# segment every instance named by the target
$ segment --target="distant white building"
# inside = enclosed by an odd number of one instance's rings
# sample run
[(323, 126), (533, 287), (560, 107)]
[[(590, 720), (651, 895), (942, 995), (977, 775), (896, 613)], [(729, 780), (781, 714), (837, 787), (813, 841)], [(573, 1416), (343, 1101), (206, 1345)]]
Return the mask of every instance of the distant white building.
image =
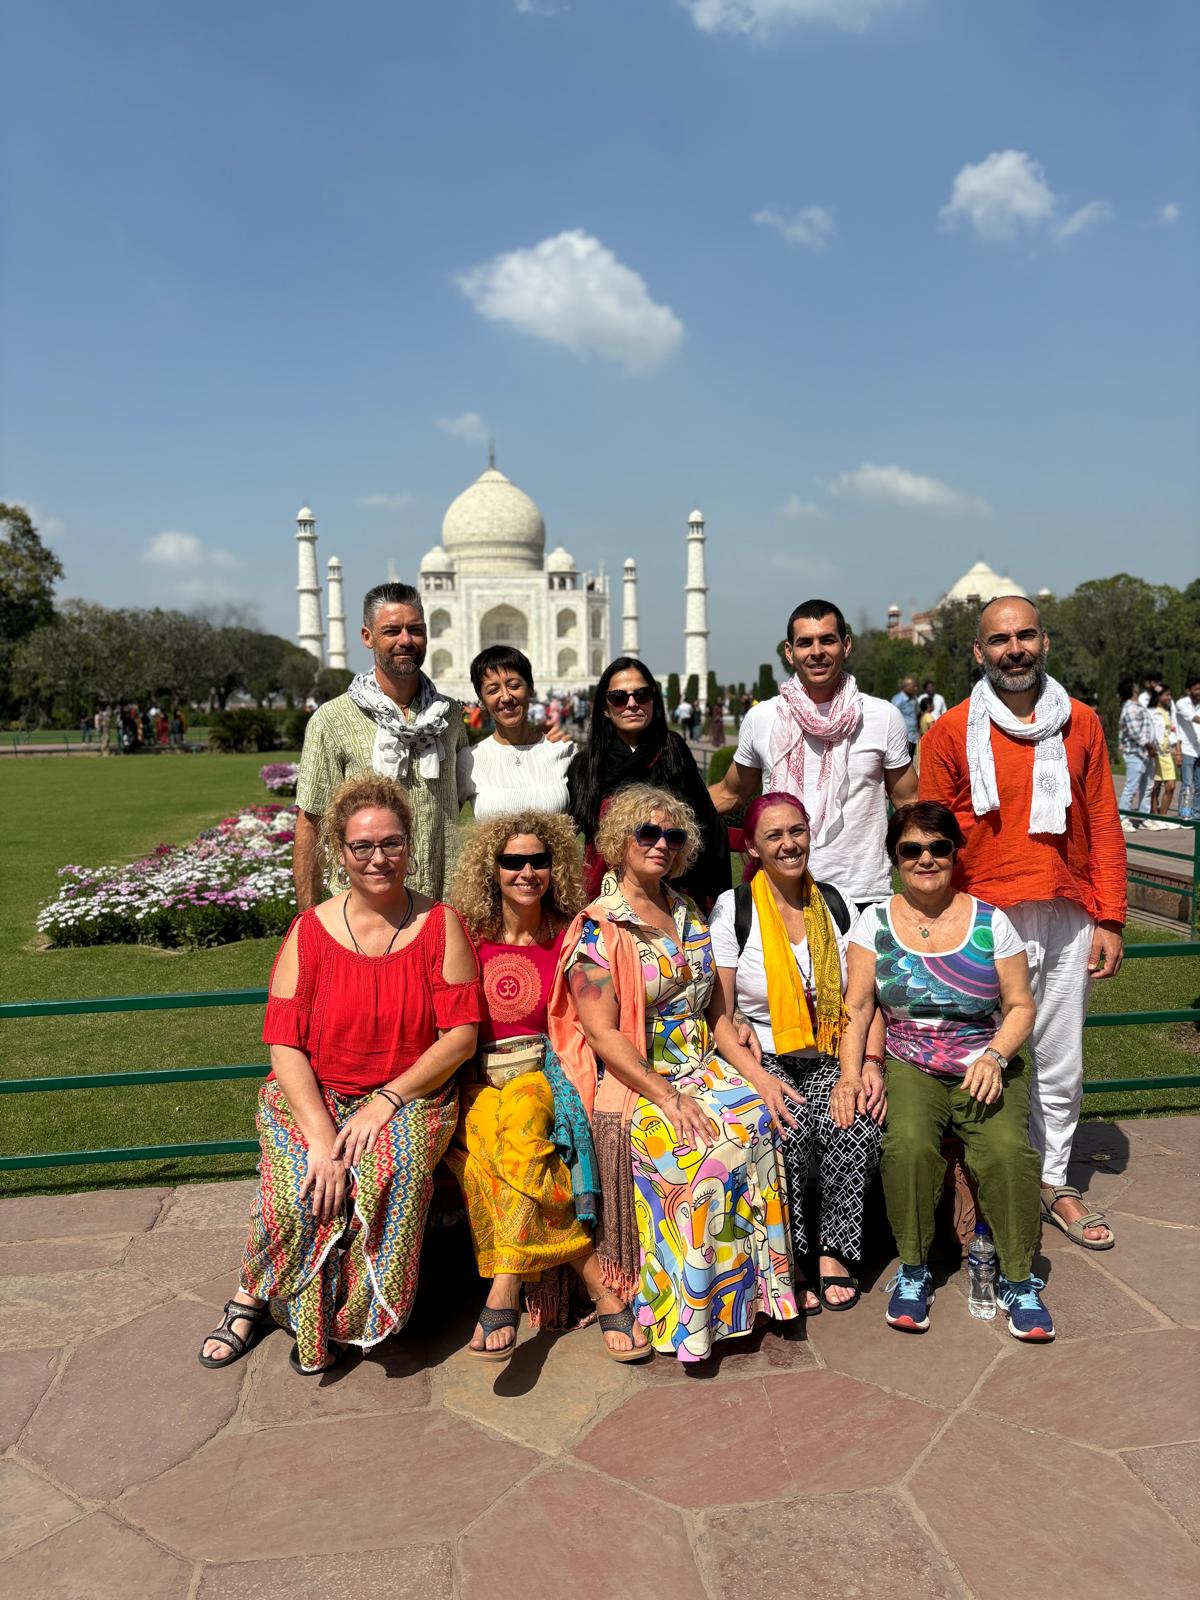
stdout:
[[(914, 613), (908, 626), (902, 624), (900, 606), (894, 604), (888, 608), (887, 631), (889, 637), (906, 637), (918, 644), (932, 638), (938, 612), (946, 605), (956, 602), (964, 603), (978, 609), (998, 596), (1018, 596), (1029, 599), (1028, 592), (1011, 577), (998, 575), (984, 560), (979, 560), (951, 586), (936, 604), (928, 610)], [(1049, 590), (1041, 590), (1038, 598), (1048, 597)]]
[(421, 559), (418, 578), (429, 634), (426, 670), (439, 686), (457, 697), (474, 698), (469, 676), (469, 663), (481, 649), (498, 644), (514, 645), (530, 658), (538, 691), (593, 686), (611, 657), (609, 579), (601, 572), (580, 572), (572, 555), (561, 545), (545, 554), (545, 523), (537, 504), (495, 467), (494, 462), (446, 509), (440, 542)]

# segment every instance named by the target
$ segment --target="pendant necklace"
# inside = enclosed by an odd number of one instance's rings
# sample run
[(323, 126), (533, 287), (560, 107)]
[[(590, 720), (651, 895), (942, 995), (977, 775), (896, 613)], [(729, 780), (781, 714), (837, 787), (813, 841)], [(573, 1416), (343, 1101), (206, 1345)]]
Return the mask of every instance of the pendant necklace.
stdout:
[[(399, 934), (406, 926), (411, 916), (413, 908), (413, 900), (411, 892), (406, 885), (405, 890), (407, 903), (405, 915), (401, 922), (395, 929), (388, 945), (382, 955), (386, 956), (391, 953), (392, 949)], [(347, 933), (351, 939), (354, 951), (360, 955), (364, 954), (355, 937), (348, 918), (348, 898), (343, 903), (343, 917)]]

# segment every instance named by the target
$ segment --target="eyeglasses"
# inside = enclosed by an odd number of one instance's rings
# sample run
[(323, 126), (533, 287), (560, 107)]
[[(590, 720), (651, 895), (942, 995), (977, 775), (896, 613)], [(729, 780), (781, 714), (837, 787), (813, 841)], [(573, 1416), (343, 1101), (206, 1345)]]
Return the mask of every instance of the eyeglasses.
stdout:
[(345, 846), (359, 863), (365, 863), (371, 860), (377, 850), (388, 860), (396, 859), (408, 850), (408, 840), (402, 836), (392, 836), (383, 840), (377, 841), (358, 840), (345, 842)]
[(607, 703), (615, 708), (624, 708), (631, 700), (640, 706), (644, 706), (653, 700), (653, 690), (649, 687), (643, 686), (631, 690), (609, 689), (606, 694)]
[(645, 849), (651, 849), (661, 841), (665, 841), (670, 850), (677, 851), (686, 845), (688, 838), (686, 829), (675, 827), (664, 828), (656, 824), (648, 822), (640, 824), (635, 828), (633, 836), (638, 845)]
[(953, 856), (956, 847), (950, 839), (938, 838), (928, 842), (906, 841), (897, 845), (897, 855), (900, 860), (908, 862), (916, 862), (927, 852), (935, 859), (943, 860)]
[(552, 861), (551, 851), (543, 850), (538, 852), (526, 853), (504, 852), (497, 855), (496, 860), (499, 867), (506, 871), (517, 872), (528, 866), (537, 871), (541, 871), (550, 868)]

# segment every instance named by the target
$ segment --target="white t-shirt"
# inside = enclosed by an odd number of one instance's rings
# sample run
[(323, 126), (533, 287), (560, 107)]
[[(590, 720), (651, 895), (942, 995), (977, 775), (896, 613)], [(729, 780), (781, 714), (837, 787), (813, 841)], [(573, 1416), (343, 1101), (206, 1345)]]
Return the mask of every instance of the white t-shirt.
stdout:
[(568, 808), (566, 773), (576, 748), (572, 740), (545, 741), (521, 747), (502, 744), (490, 735), (473, 746), (465, 746), (457, 756), (457, 775), (459, 803), (471, 800), (477, 822), (531, 808), (551, 813), (565, 813)]
[[(847, 797), (842, 813), (843, 825), (835, 840), (811, 849), (809, 867), (814, 878), (837, 885), (849, 903), (880, 899), (891, 892), (891, 869), (886, 852), (887, 802), (883, 771), (901, 769), (911, 764), (905, 723), (898, 709), (880, 698), (862, 695), (863, 716), (850, 741)], [(781, 700), (777, 696), (752, 707), (742, 722), (735, 757), (736, 764), (764, 771), (763, 788), (769, 785), (772, 735)], [(806, 794), (815, 795), (823, 744), (806, 734), (804, 776)]]
[[(768, 1000), (763, 950), (757, 908), (752, 905), (750, 928), (745, 945), (740, 954), (737, 947), (735, 894), (732, 889), (718, 896), (710, 918), (713, 958), (718, 968), (737, 968), (736, 989), (738, 1007), (752, 1024), (764, 1052), (775, 1053)], [(791, 946), (801, 973), (811, 987), (812, 967), (807, 938)], [(839, 954), (843, 992), (846, 984), (846, 939), (833, 922)], [(809, 1057), (817, 1055), (816, 1048), (795, 1053)]]
[(1182, 756), (1200, 757), (1200, 723), (1192, 719), (1200, 715), (1200, 703), (1194, 702), (1189, 696), (1185, 696), (1175, 703)]
[(943, 696), (936, 691), (931, 698), (931, 715), (935, 721), (947, 712), (947, 704)]

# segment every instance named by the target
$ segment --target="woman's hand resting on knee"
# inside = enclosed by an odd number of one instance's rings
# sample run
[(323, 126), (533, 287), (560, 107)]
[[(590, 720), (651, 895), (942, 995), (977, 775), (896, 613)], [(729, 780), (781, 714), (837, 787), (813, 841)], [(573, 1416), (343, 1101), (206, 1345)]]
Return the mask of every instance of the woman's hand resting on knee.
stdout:
[(309, 1146), (306, 1173), (298, 1191), (301, 1200), (311, 1193), (310, 1205), (314, 1216), (319, 1222), (327, 1222), (340, 1212), (344, 1204), (348, 1181), (348, 1170), (345, 1162), (333, 1154), (333, 1147)]

